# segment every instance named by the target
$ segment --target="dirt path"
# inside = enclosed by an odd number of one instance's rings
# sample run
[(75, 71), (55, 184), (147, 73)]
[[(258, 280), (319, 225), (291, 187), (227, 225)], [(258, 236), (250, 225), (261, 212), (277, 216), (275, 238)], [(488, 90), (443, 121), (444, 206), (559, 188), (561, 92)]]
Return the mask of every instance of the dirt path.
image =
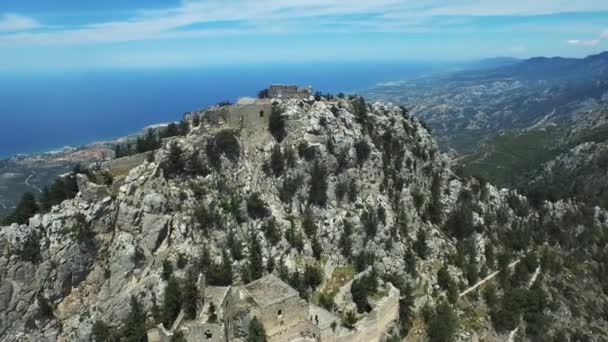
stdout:
[(29, 181), (31, 178), (35, 176), (35, 172), (31, 174), (30, 174), (24, 182), (25, 185), (32, 188), (36, 190), (40, 193), (44, 192), (43, 191), (35, 185), (30, 184)]
[[(459, 294), (459, 298), (460, 298), (475, 290), (489, 281), (496, 277), (500, 272), (501, 271), (495, 271), (474, 285), (465, 290)], [(520, 262), (520, 258), (519, 260), (513, 261), (510, 265), (509, 263), (509, 268), (512, 268)]]

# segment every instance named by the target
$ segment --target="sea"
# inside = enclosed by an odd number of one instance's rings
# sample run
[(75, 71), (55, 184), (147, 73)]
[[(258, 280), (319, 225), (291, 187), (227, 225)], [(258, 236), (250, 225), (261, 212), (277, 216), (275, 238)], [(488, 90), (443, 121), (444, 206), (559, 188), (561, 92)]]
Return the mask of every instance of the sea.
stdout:
[(255, 96), (259, 90), (276, 83), (293, 84), (312, 87), (316, 90), (333, 93), (356, 93), (379, 83), (416, 78), (440, 71), (446, 66), (436, 63), (365, 63), (284, 64), (220, 66), (192, 68), (116, 70), (73, 71), (0, 72), (0, 158), (21, 154), (42, 153), (66, 147), (83, 145), (98, 141), (112, 139), (138, 132), (148, 125), (179, 120), (185, 112), (209, 106), (222, 101), (234, 101), (243, 96)]

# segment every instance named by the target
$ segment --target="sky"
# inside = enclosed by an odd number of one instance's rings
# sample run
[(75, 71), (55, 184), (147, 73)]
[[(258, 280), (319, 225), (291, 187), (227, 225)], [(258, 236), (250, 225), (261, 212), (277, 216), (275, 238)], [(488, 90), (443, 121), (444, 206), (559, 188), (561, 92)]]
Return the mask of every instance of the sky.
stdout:
[(502, 56), (516, 57), (549, 56), (581, 57), (608, 50), (608, 0), (349, 0), (129, 0), (84, 1), (80, 0), (3, 0), (0, 6), (0, 70), (28, 71), (104, 68), (172, 68), (227, 64), (248, 64), (359, 61), (455, 61)]

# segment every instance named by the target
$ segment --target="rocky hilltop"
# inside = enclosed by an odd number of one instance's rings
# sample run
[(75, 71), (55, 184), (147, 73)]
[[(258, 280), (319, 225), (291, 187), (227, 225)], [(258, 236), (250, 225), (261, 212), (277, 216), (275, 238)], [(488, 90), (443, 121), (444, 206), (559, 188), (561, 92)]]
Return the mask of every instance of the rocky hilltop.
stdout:
[[(461, 177), (452, 172), (450, 159), (440, 152), (429, 132), (402, 107), (381, 103), (368, 104), (360, 97), (319, 96), (307, 98), (250, 99), (187, 114), (182, 135), (163, 139), (161, 148), (150, 153), (114, 160), (93, 171), (77, 175), (79, 194), (30, 219), (27, 224), (3, 227), (0, 233), (0, 335), (4, 341), (89, 341), (196, 340), (195, 330), (212, 340), (259, 341), (265, 335), (272, 341), (289, 340), (288, 335), (281, 335), (283, 325), (300, 332), (299, 339), (329, 341), (352, 340), (468, 341), (475, 340), (605, 340), (608, 336), (606, 281), (608, 277), (606, 241), (607, 212), (571, 201), (533, 203), (513, 190), (499, 189), (481, 179)], [(274, 302), (261, 287), (275, 289), (277, 299), (301, 297), (301, 310), (310, 310), (310, 317), (296, 318), (286, 307), (270, 314), (264, 310)], [(100, 182), (97, 173), (111, 174), (113, 182)], [(385, 305), (397, 293), (395, 312)]]

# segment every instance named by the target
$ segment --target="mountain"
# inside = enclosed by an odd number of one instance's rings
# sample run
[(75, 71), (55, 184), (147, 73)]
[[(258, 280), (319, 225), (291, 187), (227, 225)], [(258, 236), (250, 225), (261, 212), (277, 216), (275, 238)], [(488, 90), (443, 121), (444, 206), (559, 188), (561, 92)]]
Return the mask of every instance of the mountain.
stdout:
[(527, 192), (555, 200), (559, 198), (574, 198), (608, 208), (608, 184), (605, 171), (608, 166), (608, 105), (599, 105), (588, 111), (580, 111), (572, 118), (562, 124), (545, 127), (537, 127), (525, 130), (516, 130), (506, 131), (485, 141), (475, 152), (462, 156), (459, 161), (465, 173), (470, 174), (481, 175), (503, 186), (515, 187)]
[(427, 122), (433, 130), (444, 148), (451, 148), (464, 153), (472, 151), (485, 139), (503, 130), (524, 129), (539, 125), (562, 124), (574, 118), (578, 112), (584, 112), (608, 101), (608, 51), (581, 59), (565, 58), (533, 58), (517, 63), (490, 69), (470, 70), (452, 73), (410, 81), (394, 82), (373, 88), (365, 93), (368, 98), (398, 103), (408, 107), (413, 114)]
[(275, 94), (272, 99), (244, 99), (233, 105), (216, 106), (184, 116), (178, 136), (167, 137), (154, 152), (111, 160), (88, 170), (76, 170), (67, 177), (76, 181), (78, 193), (37, 214), (25, 202), (19, 207), (31, 217), (24, 223), (2, 227), (0, 231), (0, 337), (6, 341), (112, 341), (116, 340), (189, 341), (208, 339), (242, 341), (268, 336), (269, 341), (300, 339), (347, 341), (360, 340), (460, 341), (481, 340), (607, 340), (607, 211), (575, 201), (532, 201), (513, 190), (499, 189), (480, 178), (462, 177), (452, 171), (452, 160), (442, 152), (422, 123), (402, 107), (380, 103), (368, 104), (360, 97), (304, 96), (289, 87), (265, 94)]

